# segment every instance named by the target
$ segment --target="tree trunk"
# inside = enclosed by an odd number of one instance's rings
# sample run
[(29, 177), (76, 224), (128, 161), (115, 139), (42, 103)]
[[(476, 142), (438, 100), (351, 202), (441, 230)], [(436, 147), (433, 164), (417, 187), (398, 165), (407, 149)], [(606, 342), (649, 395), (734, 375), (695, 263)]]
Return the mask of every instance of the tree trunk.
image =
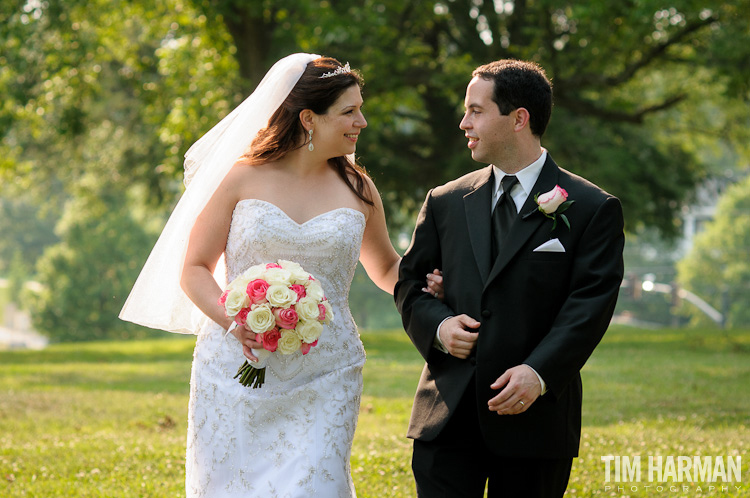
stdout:
[(229, 11), (224, 16), (224, 21), (227, 28), (234, 41), (237, 50), (235, 56), (238, 62), (240, 75), (243, 80), (243, 89), (248, 93), (257, 86), (268, 69), (267, 62), (271, 47), (272, 35), (276, 24), (261, 13), (255, 13), (240, 1), (229, 7)]

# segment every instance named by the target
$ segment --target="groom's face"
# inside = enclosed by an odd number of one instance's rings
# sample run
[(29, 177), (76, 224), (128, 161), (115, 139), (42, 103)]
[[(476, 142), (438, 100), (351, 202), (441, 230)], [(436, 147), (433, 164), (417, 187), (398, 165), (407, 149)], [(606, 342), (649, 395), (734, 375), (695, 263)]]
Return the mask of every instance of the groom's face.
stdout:
[(501, 158), (507, 155), (512, 144), (513, 134), (513, 120), (512, 115), (502, 115), (497, 105), (492, 98), (495, 82), (475, 76), (468, 85), (465, 100), (465, 113), (459, 127), (464, 130), (473, 159), (480, 162), (496, 165)]

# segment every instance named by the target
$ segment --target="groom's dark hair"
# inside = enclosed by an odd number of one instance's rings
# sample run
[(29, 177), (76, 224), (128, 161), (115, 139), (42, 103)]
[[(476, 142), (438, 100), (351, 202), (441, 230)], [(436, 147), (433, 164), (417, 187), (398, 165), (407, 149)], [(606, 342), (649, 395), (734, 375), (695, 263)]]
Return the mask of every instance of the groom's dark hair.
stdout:
[(503, 59), (481, 66), (474, 70), (472, 76), (494, 82), (493, 101), (497, 104), (501, 114), (506, 115), (518, 108), (523, 107), (530, 113), (530, 129), (535, 136), (541, 137), (545, 131), (551, 115), (552, 105), (552, 85), (542, 67), (533, 62), (510, 59)]

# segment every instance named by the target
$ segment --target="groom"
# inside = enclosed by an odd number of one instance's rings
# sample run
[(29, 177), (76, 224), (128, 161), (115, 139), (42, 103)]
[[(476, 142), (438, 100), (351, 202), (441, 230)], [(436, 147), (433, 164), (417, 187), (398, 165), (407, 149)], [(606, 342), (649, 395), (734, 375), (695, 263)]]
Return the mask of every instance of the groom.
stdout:
[[(620, 201), (582, 178), (560, 168), (540, 143), (552, 110), (552, 87), (542, 68), (531, 62), (501, 60), (476, 68), (466, 91), (465, 114), (459, 127), (464, 130), (473, 160), (489, 165), (430, 191), (420, 212), (411, 245), (404, 256), (394, 294), (407, 333), (426, 361), (415, 397), (408, 434), (414, 441), (412, 464), (419, 497), (481, 497), (488, 482), (489, 497), (560, 497), (567, 487), (573, 457), (577, 456), (581, 426), (582, 387), (579, 372), (601, 339), (611, 319), (623, 273), (623, 219)], [(443, 302), (421, 291), (425, 277), (434, 267), (443, 269), (445, 290)], [(540, 210), (535, 196), (554, 191), (555, 198)]]

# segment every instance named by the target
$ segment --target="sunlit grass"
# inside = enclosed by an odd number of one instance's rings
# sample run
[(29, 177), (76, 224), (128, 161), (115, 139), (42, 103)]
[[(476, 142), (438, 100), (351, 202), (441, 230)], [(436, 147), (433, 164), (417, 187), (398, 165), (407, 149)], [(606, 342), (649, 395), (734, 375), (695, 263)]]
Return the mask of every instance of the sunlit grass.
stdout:
[[(171, 337), (142, 341), (50, 345), (45, 351), (0, 352), (0, 497), (183, 497), (186, 416), (193, 337)], [(695, 496), (750, 497), (750, 331), (733, 331), (728, 336), (717, 330), (690, 331), (676, 330), (651, 331), (613, 327), (584, 369), (584, 426), (580, 458), (575, 459), (568, 496), (691, 497)], [(365, 371), (365, 389), (351, 463), (359, 497), (414, 497), (410, 465), (412, 444), (405, 436), (412, 399), (423, 361), (402, 331), (362, 333), (368, 355)], [(605, 490), (603, 455), (742, 455), (744, 475), (739, 489), (697, 490), (698, 483), (689, 484), (688, 491), (645, 489), (646, 483), (623, 483), (624, 491)]]

